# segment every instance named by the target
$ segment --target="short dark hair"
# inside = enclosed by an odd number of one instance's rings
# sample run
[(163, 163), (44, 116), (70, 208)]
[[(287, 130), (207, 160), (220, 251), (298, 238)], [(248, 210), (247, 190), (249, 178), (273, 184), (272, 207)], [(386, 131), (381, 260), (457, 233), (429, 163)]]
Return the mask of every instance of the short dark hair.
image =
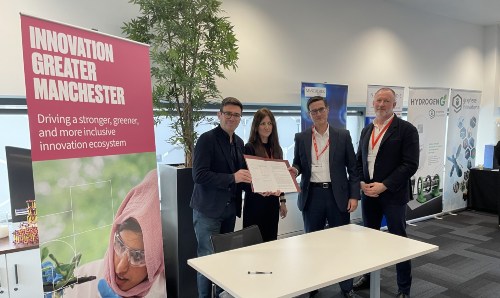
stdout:
[(325, 107), (328, 107), (327, 101), (321, 96), (312, 96), (314, 97), (310, 97), (307, 102), (307, 107), (308, 111), (310, 110), (309, 107), (312, 103), (319, 101), (323, 101), (325, 105)]
[(241, 111), (243, 111), (243, 106), (242, 104), (237, 98), (233, 97), (227, 97), (223, 99), (221, 103), (220, 110), (222, 113), (224, 107), (228, 105), (234, 105), (240, 107)]

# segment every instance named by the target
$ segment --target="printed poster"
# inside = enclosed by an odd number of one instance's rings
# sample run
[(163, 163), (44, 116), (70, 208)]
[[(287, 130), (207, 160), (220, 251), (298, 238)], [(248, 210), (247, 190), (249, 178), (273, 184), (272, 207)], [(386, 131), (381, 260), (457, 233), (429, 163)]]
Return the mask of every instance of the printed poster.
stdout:
[(447, 140), (445, 171), (445, 179), (443, 207), (444, 212), (452, 211), (465, 208), (467, 204), (464, 194), (467, 188), (467, 182), (469, 178), (470, 169), (475, 165), (477, 137), (481, 91), (476, 91), (451, 89), (450, 100)]
[(38, 218), (39, 241), (45, 297), (128, 297), (133, 296), (162, 297), (166, 295), (156, 162), (149, 55), (149, 46), (97, 32), (21, 14), (21, 23), (26, 92), (30, 130), (35, 194)]
[(308, 113), (307, 102), (310, 97), (317, 96), (321, 96), (326, 99), (329, 109), (328, 122), (333, 127), (342, 128), (346, 128), (347, 99), (348, 85), (341, 85), (318, 83), (308, 83), (302, 82), (301, 89), (301, 132), (312, 127), (313, 123)]
[(407, 204), (407, 220), (423, 217), (442, 212), (444, 155), (445, 151), (446, 128), (449, 88), (410, 88), (409, 92), (407, 120), (417, 128), (419, 136), (420, 151), (419, 162), (419, 168), (411, 180), (413, 195), (413, 199)]

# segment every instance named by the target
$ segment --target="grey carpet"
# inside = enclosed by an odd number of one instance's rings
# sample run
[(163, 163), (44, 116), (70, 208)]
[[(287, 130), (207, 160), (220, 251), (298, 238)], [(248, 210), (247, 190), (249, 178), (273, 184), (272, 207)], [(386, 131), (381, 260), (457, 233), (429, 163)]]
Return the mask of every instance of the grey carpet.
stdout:
[[(417, 298), (438, 297), (463, 298), (468, 297), (479, 298), (500, 297), (500, 229), (497, 215), (467, 210), (453, 215), (445, 215), (440, 219), (432, 219), (416, 223), (416, 226), (408, 226), (407, 233), (410, 238), (440, 246), (438, 251), (412, 260), (412, 269), (413, 279), (411, 296)], [(381, 298), (395, 297), (397, 290), (395, 270), (395, 266), (381, 270)], [(314, 298), (341, 297), (339, 285), (322, 288)], [(369, 289), (355, 293), (360, 297), (369, 297)], [(301, 295), (300, 298), (308, 297), (308, 295)]]

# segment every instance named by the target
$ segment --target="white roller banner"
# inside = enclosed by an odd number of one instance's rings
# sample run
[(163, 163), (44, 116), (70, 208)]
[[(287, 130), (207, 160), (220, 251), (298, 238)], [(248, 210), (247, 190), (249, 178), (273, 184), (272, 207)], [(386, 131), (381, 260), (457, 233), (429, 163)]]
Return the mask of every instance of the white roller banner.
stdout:
[(445, 145), (447, 112), (448, 104), (449, 88), (410, 88), (409, 92), (407, 120), (417, 128), (419, 135), (420, 152), (419, 167), (412, 180), (413, 199), (408, 203), (407, 216), (408, 220), (439, 213), (442, 211), (442, 201)]
[(443, 205), (443, 211), (452, 211), (465, 208), (466, 204), (463, 194), (466, 188), (470, 170), (475, 164), (477, 136), (479, 110), (480, 106), (481, 92), (477, 91), (451, 89), (450, 101), (447, 144), (445, 165), (445, 181)]

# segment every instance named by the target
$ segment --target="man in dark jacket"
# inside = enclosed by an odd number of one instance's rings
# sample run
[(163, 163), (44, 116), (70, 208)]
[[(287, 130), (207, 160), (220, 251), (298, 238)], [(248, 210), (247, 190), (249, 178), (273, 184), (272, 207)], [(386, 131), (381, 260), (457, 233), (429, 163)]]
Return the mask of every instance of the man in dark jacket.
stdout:
[[(251, 177), (249, 171), (245, 169), (243, 154), (244, 141), (234, 133), (240, 122), (243, 108), (241, 103), (237, 98), (230, 97), (223, 99), (218, 116), (221, 125), (201, 135), (195, 147), (193, 161), (193, 173), (194, 187), (190, 205), (193, 209), (193, 224), (198, 244), (197, 251), (198, 258), (213, 253), (210, 239), (210, 235), (232, 232), (234, 231), (236, 216), (241, 217), (242, 199), (241, 183), (251, 183)], [(207, 298), (211, 296), (211, 281), (198, 272), (197, 279), (199, 298)]]
[[(389, 88), (381, 88), (375, 94), (373, 104), (376, 116), (373, 122), (362, 130), (357, 155), (357, 170), (361, 179), (362, 201), (362, 211), (364, 226), (375, 229), (380, 229), (383, 216), (386, 218), (388, 230), (390, 233), (406, 237), (406, 205), (410, 198), (411, 193), (410, 180), (418, 168), (419, 160), (419, 138), (417, 130), (412, 124), (397, 117), (392, 110), (396, 104), (394, 91)], [(409, 297), (412, 278), (411, 273), (411, 261), (406, 261), (396, 264), (398, 291), (397, 297)], [(364, 275), (354, 285), (355, 290), (369, 288), (369, 275)]]

